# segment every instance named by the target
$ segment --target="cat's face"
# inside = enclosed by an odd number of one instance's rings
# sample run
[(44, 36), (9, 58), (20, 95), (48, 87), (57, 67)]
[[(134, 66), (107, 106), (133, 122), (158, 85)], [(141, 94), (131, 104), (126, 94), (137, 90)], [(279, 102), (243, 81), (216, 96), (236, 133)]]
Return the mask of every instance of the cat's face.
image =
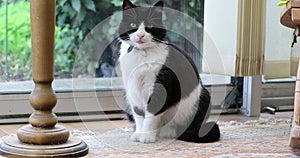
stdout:
[(166, 34), (162, 20), (162, 11), (163, 3), (164, 2), (160, 1), (153, 6), (155, 7), (139, 7), (134, 5), (128, 0), (124, 0), (123, 5), (123, 17), (119, 27), (119, 34), (121, 39), (129, 44), (133, 46), (141, 49), (150, 47), (154, 47), (156, 41), (162, 41)]

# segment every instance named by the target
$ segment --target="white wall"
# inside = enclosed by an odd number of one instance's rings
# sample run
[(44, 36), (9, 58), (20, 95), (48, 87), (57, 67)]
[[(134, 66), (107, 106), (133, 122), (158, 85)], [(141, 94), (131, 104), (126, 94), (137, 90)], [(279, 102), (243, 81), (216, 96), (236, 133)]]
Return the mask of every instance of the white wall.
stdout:
[(275, 78), (290, 77), (290, 59), (291, 55), (290, 54), (291, 50), (292, 38), (292, 34), (293, 30), (281, 25), (280, 20), (280, 15), (283, 7), (277, 7), (278, 0), (267, 0), (266, 16), (266, 33), (265, 54), (265, 58), (264, 73), (266, 78)]
[(235, 73), (235, 61), (237, 45), (237, 35), (238, 13), (238, 0), (206, 0), (205, 3), (204, 26), (204, 44), (203, 67), (203, 72), (208, 73), (226, 75), (231, 75)]

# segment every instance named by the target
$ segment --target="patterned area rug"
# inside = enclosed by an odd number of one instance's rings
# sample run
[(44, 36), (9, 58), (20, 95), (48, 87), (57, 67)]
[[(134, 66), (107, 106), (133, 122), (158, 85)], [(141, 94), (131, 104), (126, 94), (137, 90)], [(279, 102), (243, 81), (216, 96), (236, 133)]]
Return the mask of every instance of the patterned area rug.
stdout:
[(208, 157), (217, 158), (250, 158), (255, 157), (264, 158), (286, 158), (290, 157), (293, 158), (300, 157), (300, 150), (294, 150), (290, 148), (288, 144), (290, 129), (290, 120), (282, 120), (271, 118), (269, 119), (262, 119), (253, 121), (249, 121), (242, 123), (234, 121), (228, 122), (219, 122), (222, 137), (219, 142), (204, 144), (189, 143), (176, 140), (159, 140), (158, 142), (151, 144), (144, 144), (130, 141), (129, 138), (131, 134), (131, 129), (117, 129), (103, 133), (99, 133), (92, 131), (80, 131), (76, 130), (72, 132), (73, 135), (82, 138), (90, 146), (90, 153), (85, 157), (120, 157), (124, 158), (141, 157), (157, 157), (174, 158), (204, 158)]

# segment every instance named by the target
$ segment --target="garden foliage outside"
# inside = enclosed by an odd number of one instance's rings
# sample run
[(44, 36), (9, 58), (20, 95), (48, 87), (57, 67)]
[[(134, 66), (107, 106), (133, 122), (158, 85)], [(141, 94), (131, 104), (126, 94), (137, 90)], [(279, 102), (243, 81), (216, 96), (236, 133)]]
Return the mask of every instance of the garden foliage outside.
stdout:
[[(91, 60), (91, 56), (85, 56), (84, 52), (80, 52), (81, 46), (85, 38), (98, 23), (117, 12), (119, 13), (123, 0), (57, 0), (56, 15), (55, 56), (55, 78), (64, 78), (94, 76), (101, 76), (96, 69), (99, 69), (99, 64), (101, 64), (101, 59), (93, 58)], [(10, 81), (29, 80), (31, 79), (31, 59), (30, 6), (29, 0), (8, 0), (8, 32), (6, 32), (6, 5), (5, 4), (6, 0), (0, 0), (0, 83), (6, 80)], [(174, 0), (164, 0), (166, 6), (174, 9), (183, 11), (194, 18), (203, 25), (203, 0), (190, 0), (186, 1)], [(118, 26), (119, 19), (112, 18), (108, 25), (103, 27), (101, 34), (112, 34)], [(142, 5), (155, 3), (157, 1), (151, 0), (136, 0)], [(76, 76), (74, 76), (73, 70), (75, 62), (81, 67), (76, 69)], [(6, 50), (6, 33), (8, 34), (8, 53)], [(181, 41), (174, 35), (173, 40)], [(185, 24), (177, 27), (189, 27)], [(97, 53), (96, 50), (88, 50)], [(100, 36), (98, 40), (103, 40)]]

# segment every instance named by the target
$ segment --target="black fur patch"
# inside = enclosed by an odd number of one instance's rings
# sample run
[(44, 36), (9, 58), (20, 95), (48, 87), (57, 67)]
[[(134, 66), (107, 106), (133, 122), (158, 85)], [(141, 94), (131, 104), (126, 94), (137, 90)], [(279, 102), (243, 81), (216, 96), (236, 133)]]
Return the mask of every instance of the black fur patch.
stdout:
[(205, 123), (198, 128), (196, 129), (189, 129), (187, 130), (176, 139), (189, 142), (200, 143), (209, 143), (218, 141), (220, 138), (220, 130), (218, 125), (214, 122), (207, 122), (209, 123)]
[(161, 114), (163, 112), (169, 107), (174, 105), (180, 101), (181, 95), (180, 83), (175, 74), (172, 70), (165, 66), (163, 66), (159, 73), (155, 82), (154, 88), (147, 107), (147, 110), (151, 113), (155, 115)]
[(169, 54), (164, 65), (162, 67), (158, 74), (156, 79), (154, 88), (153, 93), (151, 96), (150, 102), (148, 105), (147, 110), (153, 114), (156, 115), (160, 114), (172, 106), (176, 105), (180, 100), (189, 96), (192, 92), (198, 85), (200, 81), (200, 78), (197, 69), (191, 61), (190, 57), (183, 52), (172, 45), (169, 45)]

